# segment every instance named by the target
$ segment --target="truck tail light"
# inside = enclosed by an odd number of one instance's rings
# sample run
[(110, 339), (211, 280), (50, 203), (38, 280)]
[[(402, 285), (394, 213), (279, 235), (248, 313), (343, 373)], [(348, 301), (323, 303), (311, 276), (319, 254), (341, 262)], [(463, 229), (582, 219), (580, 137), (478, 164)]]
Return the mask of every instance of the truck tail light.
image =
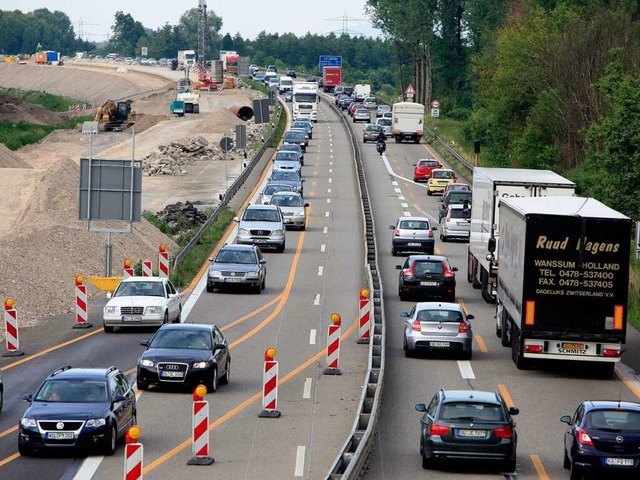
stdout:
[(499, 438), (512, 438), (513, 436), (513, 431), (511, 426), (510, 425), (506, 425), (506, 426), (495, 428), (493, 431), (496, 437)]
[(543, 351), (543, 346), (539, 345), (525, 345), (524, 350), (524, 352), (531, 353), (542, 353)]
[(450, 431), (450, 427), (436, 423), (435, 423), (431, 425), (429, 432), (430, 435), (437, 435), (441, 436), (445, 435)]
[(587, 446), (594, 446), (593, 442), (590, 437), (586, 430), (584, 430), (584, 429), (580, 427), (576, 429), (576, 438), (578, 442), (582, 445)]
[(535, 301), (526, 301), (525, 325), (529, 326), (533, 326), (535, 323)]
[(603, 349), (602, 352), (602, 356), (607, 357), (620, 357), (621, 353), (621, 350), (617, 349)]
[(615, 305), (614, 308), (614, 316), (613, 329), (616, 330), (623, 330), (624, 306), (620, 305)]
[(414, 321), (412, 324), (412, 331), (421, 332), (421, 322), (418, 320), (414, 320)]

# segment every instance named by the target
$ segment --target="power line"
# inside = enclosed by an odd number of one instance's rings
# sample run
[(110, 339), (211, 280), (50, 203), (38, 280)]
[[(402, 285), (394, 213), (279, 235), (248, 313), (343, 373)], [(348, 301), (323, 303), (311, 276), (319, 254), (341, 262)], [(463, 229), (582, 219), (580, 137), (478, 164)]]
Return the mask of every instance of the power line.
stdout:
[(370, 21), (367, 19), (361, 19), (353, 17), (348, 16), (345, 9), (344, 14), (340, 17), (326, 18), (325, 21), (342, 21), (342, 29), (335, 30), (329, 33), (338, 33), (350, 35), (362, 35), (364, 33), (349, 29), (349, 22), (356, 22), (360, 23)]
[[(85, 37), (84, 31), (84, 27), (85, 25), (90, 26), (98, 26), (99, 24), (92, 23), (88, 23), (83, 21), (82, 17), (80, 17), (79, 21), (75, 23), (78, 25), (78, 36), (81, 40), (85, 40), (84, 35)], [(95, 34), (85, 34), (88, 35), (97, 35)]]

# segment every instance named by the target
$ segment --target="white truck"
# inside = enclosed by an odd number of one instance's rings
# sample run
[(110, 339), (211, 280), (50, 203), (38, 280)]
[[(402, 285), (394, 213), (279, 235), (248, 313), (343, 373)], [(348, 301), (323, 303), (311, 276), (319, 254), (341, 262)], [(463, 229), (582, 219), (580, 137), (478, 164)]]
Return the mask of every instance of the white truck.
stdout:
[(318, 82), (298, 82), (293, 84), (292, 114), (293, 120), (297, 120), (299, 118), (308, 118), (314, 122), (317, 122), (319, 97), (317, 92), (318, 86)]
[(354, 87), (352, 96), (354, 97), (355, 101), (363, 101), (367, 97), (371, 97), (371, 86), (368, 84), (356, 84)]
[(187, 77), (179, 81), (176, 91), (176, 101), (180, 102), (180, 101), (184, 102), (184, 113), (199, 113), (199, 102), (200, 96), (198, 92), (194, 92), (192, 88), (191, 82)]
[(291, 77), (287, 76), (282, 76), (279, 80), (279, 93), (282, 94), (288, 91), (293, 91), (293, 80)]
[(468, 254), (467, 279), (476, 288), (481, 289), (483, 299), (490, 304), (496, 301), (497, 289), (498, 257), (499, 252), (498, 245), (500, 234), (499, 208), (501, 199), (516, 197), (548, 197), (575, 196), (576, 184), (549, 170), (475, 167), (473, 172), (471, 221)]
[(421, 104), (412, 102), (400, 102), (394, 104), (392, 108), (392, 131), (396, 144), (406, 140), (412, 141), (419, 144), (424, 132), (424, 126), (425, 106)]
[(196, 66), (196, 52), (193, 50), (179, 50), (177, 58), (179, 66), (184, 69), (190, 69)]

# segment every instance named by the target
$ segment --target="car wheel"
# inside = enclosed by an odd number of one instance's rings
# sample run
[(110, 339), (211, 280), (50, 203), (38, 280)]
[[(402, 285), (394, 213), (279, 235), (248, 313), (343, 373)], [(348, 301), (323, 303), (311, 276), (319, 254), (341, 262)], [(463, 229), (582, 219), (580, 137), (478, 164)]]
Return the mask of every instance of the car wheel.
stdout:
[(512, 459), (506, 460), (504, 463), (504, 469), (505, 473), (512, 473), (516, 471), (516, 457)]
[(111, 425), (109, 433), (107, 439), (107, 443), (104, 447), (104, 455), (108, 456), (112, 456), (115, 454), (117, 441), (117, 430), (115, 425)]
[(407, 299), (407, 295), (405, 293), (401, 292), (399, 292), (399, 297), (401, 301), (405, 301)]
[(440, 239), (441, 241), (446, 243), (448, 239), (447, 238), (446, 236), (441, 233), (440, 235)]
[(181, 314), (182, 308), (180, 305), (178, 314), (176, 318), (177, 319), (174, 319), (173, 323), (181, 323)]
[(571, 467), (571, 462), (566, 451), (566, 449), (564, 449), (564, 455), (563, 464), (563, 468), (569, 470)]
[(570, 462), (570, 480), (583, 480), (584, 476), (584, 472), (582, 471), (577, 467), (576, 468), (575, 462)]
[(366, 138), (363, 138), (363, 143), (366, 143), (367, 142)]
[(455, 289), (454, 292), (451, 293), (446, 296), (446, 301), (453, 302), (455, 302)]
[(463, 359), (466, 360), (472, 360), (473, 354), (472, 350), (468, 352), (465, 352), (463, 355)]
[(277, 247), (276, 250), (277, 253), (283, 253), (285, 248), (285, 247), (284, 243), (283, 245)]
[(429, 469), (433, 468), (434, 460), (427, 457), (426, 456), (423, 451), (422, 456), (422, 468), (425, 469)]
[(114, 329), (114, 327), (112, 326), (107, 326), (107, 325), (103, 323), (103, 329), (105, 333), (113, 333)]
[(207, 386), (209, 392), (214, 393), (217, 391), (218, 385), (218, 373), (217, 368), (214, 368), (212, 374), (212, 375)]
[(262, 281), (261, 284), (261, 288), (263, 291), (266, 287), (266, 276), (265, 276)]
[(397, 256), (398, 254), (397, 250), (395, 246), (392, 246), (391, 251), (392, 256)]
[(3, 392), (4, 391), (0, 390), (0, 411), (2, 410), (3, 404)]
[(224, 376), (220, 379), (220, 383), (223, 384), (228, 384), (230, 383), (231, 367), (231, 363), (230, 358), (227, 358), (226, 364), (225, 367), (225, 372)]
[(134, 413), (133, 411), (132, 416), (130, 423), (130, 426), (136, 425), (138, 424), (137, 417), (137, 413), (134, 409)]
[(404, 352), (406, 358), (410, 358), (414, 356), (414, 352), (411, 350), (409, 350), (406, 340), (406, 337), (403, 342), (403, 346)]
[(214, 289), (215, 288), (211, 285), (207, 284), (206, 289), (207, 292), (209, 293), (213, 293)]
[(300, 231), (305, 231), (306, 229), (306, 224), (304, 224), (300, 227)]
[(149, 387), (149, 384), (141, 381), (138, 379), (137, 378), (136, 383), (138, 390), (145, 391), (147, 391)]
[(259, 294), (261, 294), (262, 290), (261, 285), (258, 283), (253, 287), (254, 293)]
[(432, 196), (432, 193), (430, 189), (428, 187), (427, 190), (427, 194), (428, 196)]
[(32, 448), (27, 446), (20, 443), (18, 445), (18, 450), (20, 455), (23, 456), (31, 456), (33, 452)]

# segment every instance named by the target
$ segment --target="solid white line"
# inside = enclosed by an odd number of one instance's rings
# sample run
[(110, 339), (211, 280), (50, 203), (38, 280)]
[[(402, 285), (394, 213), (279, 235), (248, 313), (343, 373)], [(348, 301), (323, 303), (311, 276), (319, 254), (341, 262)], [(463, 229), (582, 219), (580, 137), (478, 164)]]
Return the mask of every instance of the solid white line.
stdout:
[(310, 330), (310, 334), (309, 341), (310, 345), (315, 345), (316, 343), (317, 331), (316, 329), (312, 329)]
[(313, 378), (306, 378), (305, 381), (303, 392), (303, 399), (309, 399), (311, 395), (312, 379)]
[(294, 476), (297, 477), (303, 477), (304, 473), (305, 446), (297, 446), (296, 461)]
[(316, 294), (314, 298), (314, 305), (316, 305), (316, 306), (320, 304), (320, 294)]
[(323, 274), (323, 268), (324, 268), (323, 266), (319, 266), (318, 269), (318, 276), (322, 276)]
[(411, 216), (411, 212), (409, 211), (403, 211), (403, 215), (406, 216)]
[(323, 233), (326, 234), (328, 233), (328, 227), (324, 227), (323, 229)]
[(402, 208), (406, 208), (410, 207), (408, 205), (408, 203), (404, 202), (402, 204), (401, 202), (401, 206)]
[(469, 361), (457, 361), (460, 372), (463, 379), (474, 379), (476, 378), (470, 363)]
[(326, 248), (326, 246), (327, 245), (323, 244), (321, 246), (321, 252), (325, 252)]

